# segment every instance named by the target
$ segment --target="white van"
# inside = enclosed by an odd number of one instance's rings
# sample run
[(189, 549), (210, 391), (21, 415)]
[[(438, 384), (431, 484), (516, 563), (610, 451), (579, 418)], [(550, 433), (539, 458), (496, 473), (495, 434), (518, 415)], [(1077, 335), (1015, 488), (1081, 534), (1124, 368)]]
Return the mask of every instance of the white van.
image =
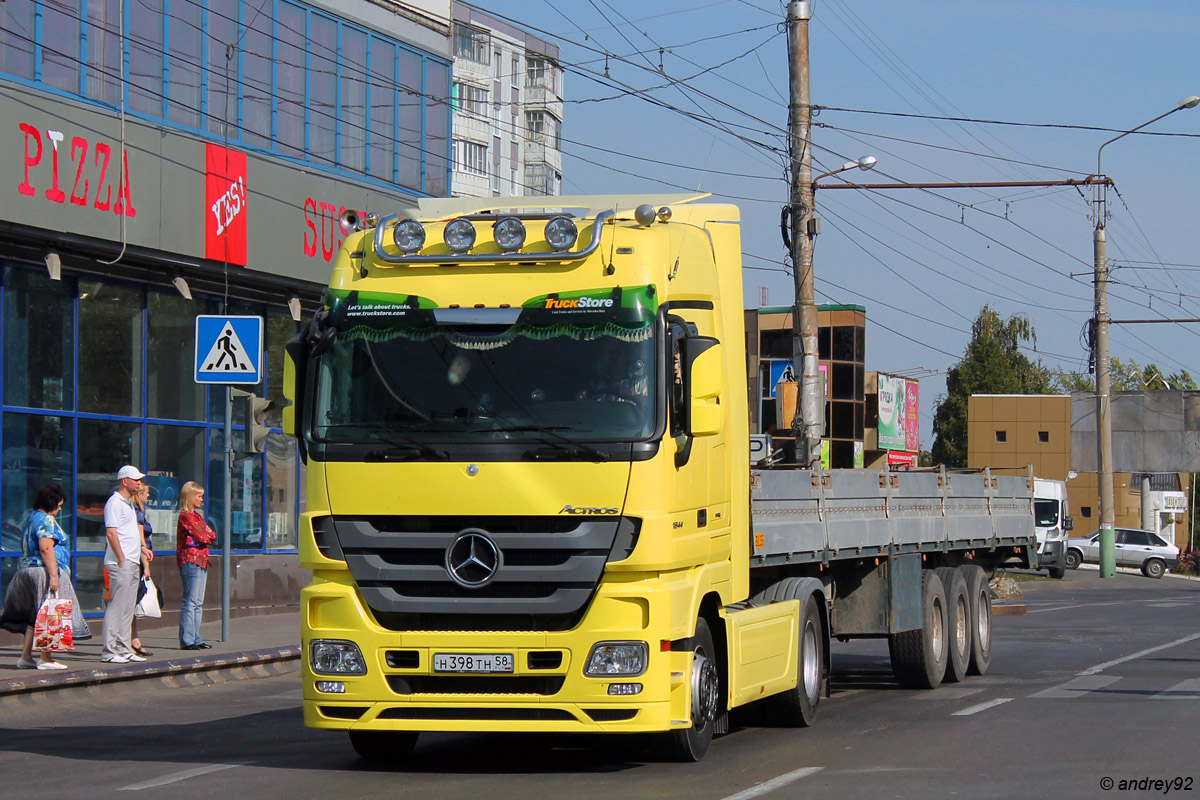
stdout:
[(1066, 566), (1066, 544), (1069, 532), (1073, 527), (1073, 520), (1069, 514), (1066, 485), (1064, 481), (1034, 478), (1034, 500), (1035, 532), (1038, 544), (1038, 566), (1047, 569), (1051, 578), (1060, 579), (1064, 577)]

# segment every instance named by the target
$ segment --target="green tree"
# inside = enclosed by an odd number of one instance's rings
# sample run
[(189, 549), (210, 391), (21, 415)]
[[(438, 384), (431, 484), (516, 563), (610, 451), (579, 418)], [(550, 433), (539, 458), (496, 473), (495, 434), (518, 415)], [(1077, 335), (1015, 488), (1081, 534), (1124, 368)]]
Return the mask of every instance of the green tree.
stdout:
[(947, 394), (940, 396), (933, 423), (935, 439), (931, 452), (933, 462), (952, 467), (966, 467), (967, 453), (967, 421), (968, 399), (972, 394), (1044, 394), (1054, 390), (1053, 373), (1039, 360), (1034, 362), (1020, 351), (1021, 344), (1027, 342), (1036, 346), (1036, 332), (1030, 320), (1023, 315), (1014, 315), (1006, 320), (986, 304), (972, 325), (972, 334), (961, 361), (947, 372)]
[[(1156, 364), (1150, 363), (1143, 367), (1135, 360), (1131, 358), (1124, 362), (1118, 358), (1110, 358), (1110, 377), (1113, 391), (1166, 390), (1196, 390), (1198, 385), (1187, 370), (1170, 373), (1163, 373)], [(1060, 370), (1056, 373), (1055, 382), (1060, 390), (1065, 392), (1082, 391), (1095, 392), (1095, 380), (1092, 375), (1075, 371)]]

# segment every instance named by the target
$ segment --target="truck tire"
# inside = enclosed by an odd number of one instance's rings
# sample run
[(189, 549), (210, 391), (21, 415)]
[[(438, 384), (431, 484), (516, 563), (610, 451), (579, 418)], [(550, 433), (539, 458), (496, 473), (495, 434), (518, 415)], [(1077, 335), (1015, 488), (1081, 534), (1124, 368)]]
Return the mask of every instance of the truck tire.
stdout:
[[(801, 600), (799, 627), (797, 687), (764, 700), (767, 722), (790, 727), (809, 727), (815, 723), (825, 677), (824, 656), (826, 641), (823, 622), (817, 599), (811, 592)], [(793, 599), (787, 595), (779, 599)]]
[(967, 675), (984, 675), (990, 664), (992, 645), (992, 618), (991, 595), (985, 571), (977, 565), (965, 565), (960, 568), (966, 583), (971, 612), (970, 616), (972, 636), (971, 654), (967, 668)]
[(1065, 564), (1061, 563), (1048, 569), (1048, 573), (1049, 577), (1056, 580), (1062, 580), (1065, 576), (1066, 569)]
[(947, 632), (946, 595), (941, 580), (933, 570), (922, 570), (922, 626), (918, 629), (888, 635), (889, 651), (893, 673), (904, 688), (932, 689), (940, 685), (946, 670), (949, 642)]
[(972, 632), (969, 598), (965, 579), (961, 571), (955, 567), (943, 567), (935, 570), (942, 582), (946, 597), (946, 605), (948, 652), (944, 682), (957, 683), (965, 678), (971, 652)]
[(1142, 566), (1141, 570), (1144, 575), (1148, 577), (1158, 579), (1162, 578), (1165, 572), (1165, 563), (1161, 560), (1156, 558), (1152, 558), (1145, 561)]
[(1069, 549), (1065, 555), (1064, 559), (1065, 567), (1071, 569), (1077, 569), (1082, 561), (1082, 556), (1079, 550), (1073, 549)]
[(351, 730), (349, 734), (350, 741), (356, 753), (364, 760), (380, 763), (388, 763), (402, 760), (411, 753), (417, 741), (419, 734), (415, 732), (385, 731), (363, 731)]
[(695, 635), (691, 638), (693, 655), (690, 680), (691, 692), (691, 724), (689, 728), (672, 730), (663, 735), (663, 754), (666, 760), (681, 762), (698, 762), (704, 757), (712, 741), (722, 691), (713, 638), (707, 621), (702, 617), (697, 620)]

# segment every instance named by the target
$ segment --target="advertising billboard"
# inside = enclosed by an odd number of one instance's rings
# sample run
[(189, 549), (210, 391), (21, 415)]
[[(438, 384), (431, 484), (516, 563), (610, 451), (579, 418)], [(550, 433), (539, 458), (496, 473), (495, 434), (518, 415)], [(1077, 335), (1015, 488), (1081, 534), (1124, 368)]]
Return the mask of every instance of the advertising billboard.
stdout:
[(878, 447), (883, 450), (903, 450), (907, 448), (906, 425), (907, 417), (906, 388), (906, 380), (902, 378), (878, 374)]

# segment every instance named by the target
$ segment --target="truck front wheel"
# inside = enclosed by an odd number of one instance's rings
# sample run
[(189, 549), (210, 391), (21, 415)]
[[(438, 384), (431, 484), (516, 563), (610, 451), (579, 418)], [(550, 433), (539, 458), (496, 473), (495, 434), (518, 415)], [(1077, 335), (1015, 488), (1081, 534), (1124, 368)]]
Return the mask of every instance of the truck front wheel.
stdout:
[(702, 617), (697, 620), (696, 631), (692, 639), (692, 663), (689, 684), (691, 695), (691, 727), (669, 731), (664, 736), (664, 755), (668, 760), (682, 762), (698, 762), (704, 757), (712, 741), (721, 695), (720, 678), (712, 635), (707, 621)]
[(383, 731), (361, 731), (351, 730), (348, 735), (356, 753), (363, 759), (374, 762), (387, 763), (401, 760), (411, 753), (417, 741), (419, 734), (415, 732)]

